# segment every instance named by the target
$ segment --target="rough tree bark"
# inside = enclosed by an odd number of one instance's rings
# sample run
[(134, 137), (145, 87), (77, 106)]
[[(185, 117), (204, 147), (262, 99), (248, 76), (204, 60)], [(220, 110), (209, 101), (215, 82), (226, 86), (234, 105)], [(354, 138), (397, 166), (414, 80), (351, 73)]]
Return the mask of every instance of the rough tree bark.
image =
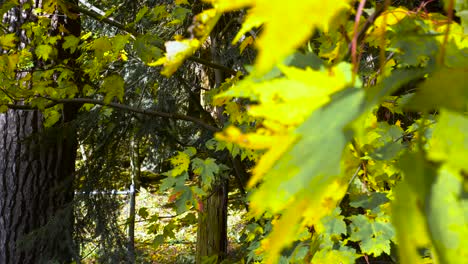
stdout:
[(218, 184), (215, 184), (211, 195), (204, 202), (204, 211), (199, 213), (198, 218), (197, 245), (196, 263), (202, 263), (203, 257), (210, 257), (217, 256), (217, 262), (219, 262), (226, 257), (227, 249), (227, 191), (228, 193), (227, 182), (224, 180), (219, 180)]
[[(74, 255), (75, 249), (73, 245), (73, 212), (71, 203), (73, 199), (73, 177), (76, 149), (76, 138), (74, 130), (68, 123), (76, 117), (77, 107), (64, 105), (60, 124), (56, 127), (48, 130), (44, 129), (43, 122), (44, 118), (39, 110), (9, 110), (5, 113), (0, 115), (0, 263), (16, 264), (57, 263), (70, 263)], [(7, 12), (3, 18), (4, 24), (8, 25), (8, 31), (17, 35), (19, 39), (17, 46), (18, 50), (28, 47), (30, 42), (21, 26), (27, 22), (36, 21), (31, 8), (23, 9), (24, 4), (33, 2), (31, 7), (39, 7), (42, 1), (38, 0), (32, 1), (20, 0), (18, 5)], [(56, 13), (51, 34), (58, 34), (58, 25), (64, 26), (70, 33), (78, 36), (80, 32), (80, 24), (78, 19), (72, 20)], [(74, 58), (58, 46), (58, 52), (57, 63), (66, 58)], [(40, 67), (40, 63), (36, 60), (35, 65), (36, 70)]]

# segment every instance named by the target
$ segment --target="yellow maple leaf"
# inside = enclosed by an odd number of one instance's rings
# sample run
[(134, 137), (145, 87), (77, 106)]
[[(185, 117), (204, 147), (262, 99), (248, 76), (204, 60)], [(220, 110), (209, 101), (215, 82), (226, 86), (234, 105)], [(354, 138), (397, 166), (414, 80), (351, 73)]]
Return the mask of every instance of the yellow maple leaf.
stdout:
[(348, 185), (343, 181), (343, 177), (335, 180), (328, 185), (323, 188), (311, 197), (309, 197), (308, 206), (303, 212), (302, 214), (304, 217), (302, 224), (304, 226), (314, 226), (320, 224), (320, 220), (325, 216), (332, 212), (336, 207), (338, 202), (341, 200), (345, 193)]
[(188, 170), (190, 163), (190, 157), (187, 153), (183, 152), (178, 152), (178, 154), (170, 159), (171, 164), (175, 167), (174, 168), (171, 172), (171, 175), (174, 176), (174, 177), (179, 175)]
[(224, 130), (223, 133), (218, 133), (215, 135), (216, 139), (224, 141), (229, 142), (235, 143), (244, 148), (255, 149), (267, 149), (273, 146), (277, 143), (282, 140), (282, 137), (277, 135), (269, 135), (262, 132), (265, 130), (258, 130), (254, 133), (243, 133), (237, 128), (233, 126), (230, 126)]
[[(348, 8), (350, 0), (309, 1), (297, 0), (284, 1), (280, 0), (212, 0), (211, 2), (216, 9), (223, 11), (229, 11), (246, 7), (251, 7), (246, 20), (249, 24), (243, 31), (249, 30), (254, 25), (258, 25), (259, 20), (264, 22), (264, 29), (261, 35), (258, 39), (256, 45), (259, 50), (259, 54), (255, 65), (257, 73), (262, 74), (269, 70), (272, 66), (280, 62), (282, 59), (304, 43), (312, 35), (315, 27), (327, 31), (330, 21), (342, 10)], [(256, 20), (256, 24), (251, 22)]]
[[(367, 41), (373, 45), (377, 46), (381, 44), (382, 38), (384, 38), (386, 30), (390, 30), (391, 26), (392, 26), (398, 23), (410, 14), (410, 13), (406, 8), (402, 7), (397, 8), (388, 10), (382, 13), (374, 22), (373, 26), (369, 28), (367, 32), (368, 36)], [(390, 40), (385, 40), (388, 41)]]
[(147, 64), (151, 66), (165, 65), (161, 73), (166, 76), (169, 77), (176, 71), (185, 60), (194, 54), (194, 53), (205, 41), (216, 24), (221, 14), (216, 9), (208, 9), (195, 16), (192, 32), (194, 38), (186, 39), (179, 39), (177, 36), (175, 41), (169, 41), (165, 43), (166, 51), (166, 56), (153, 63)]
[(196, 39), (186, 39), (178, 41), (169, 41), (165, 43), (166, 51), (166, 56), (159, 59), (155, 62), (147, 64), (149, 66), (153, 66), (164, 65), (164, 68), (162, 72), (163, 75), (170, 76), (176, 71), (179, 66), (199, 48), (200, 42)]
[(254, 94), (258, 94), (259, 104), (250, 107), (248, 113), (253, 116), (265, 118), (265, 120), (272, 121), (287, 126), (296, 126), (303, 122), (306, 117), (314, 110), (326, 104), (330, 99), (330, 95), (344, 88), (350, 81), (345, 72), (341, 70), (345, 64), (341, 64), (336, 67), (325, 70), (300, 69), (293, 67), (288, 67), (280, 66), (281, 71), (285, 74), (285, 78), (275, 79), (261, 83), (257, 83), (250, 89)]
[(261, 247), (266, 254), (266, 258), (264, 263), (276, 263), (279, 257), (281, 252), (284, 248), (286, 246), (293, 242), (297, 234), (301, 227), (295, 223), (297, 223), (300, 221), (302, 217), (301, 213), (307, 206), (307, 201), (303, 200), (292, 204), (288, 209), (284, 211), (281, 217), (278, 221), (275, 221), (273, 225), (272, 232), (268, 235), (267, 239), (262, 240)]
[[(277, 221), (272, 221), (272, 232), (262, 242), (261, 247), (263, 252), (267, 253), (267, 255), (265, 263), (276, 263), (280, 255), (281, 251), (293, 241), (296, 240), (300, 231), (307, 227), (319, 225), (322, 218), (330, 214), (335, 208), (346, 192), (347, 184), (342, 183), (342, 179), (338, 179), (313, 192), (305, 191), (298, 195), (298, 199), (291, 201)], [(256, 205), (252, 202), (252, 206)]]

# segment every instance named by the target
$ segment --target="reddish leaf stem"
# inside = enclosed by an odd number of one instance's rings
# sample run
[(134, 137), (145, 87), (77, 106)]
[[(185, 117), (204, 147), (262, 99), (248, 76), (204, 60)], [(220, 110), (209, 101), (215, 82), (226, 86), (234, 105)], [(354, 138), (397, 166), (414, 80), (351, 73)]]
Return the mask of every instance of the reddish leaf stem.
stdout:
[(447, 13), (448, 18), (447, 27), (444, 33), (444, 38), (443, 43), (441, 47), (441, 50), (438, 62), (441, 66), (444, 62), (446, 48), (446, 46), (448, 42), (448, 37), (450, 29), (450, 26), (453, 20), (453, 14), (454, 4), (454, 0), (449, 0), (448, 6)]
[(357, 55), (357, 51), (358, 33), (359, 22), (366, 2), (366, 0), (361, 0), (359, 4), (357, 12), (355, 18), (354, 30), (352, 42), (352, 47), (351, 51), (352, 55), (352, 63), (354, 67), (353, 72), (353, 84), (359, 67)]

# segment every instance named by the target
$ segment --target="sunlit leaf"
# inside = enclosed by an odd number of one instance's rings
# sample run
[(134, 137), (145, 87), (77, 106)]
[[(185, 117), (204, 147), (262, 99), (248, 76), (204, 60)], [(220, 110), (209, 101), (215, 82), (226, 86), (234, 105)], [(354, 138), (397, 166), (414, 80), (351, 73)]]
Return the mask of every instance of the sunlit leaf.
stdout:
[[(362, 90), (354, 89), (349, 89), (336, 96), (334, 101), (313, 113), (296, 131), (297, 139), (284, 153), (280, 153), (276, 160), (270, 161), (272, 167), (265, 171), (263, 178), (258, 175), (259, 171), (254, 172), (254, 179), (262, 179), (262, 183), (251, 196), (251, 209), (254, 214), (261, 214), (266, 211), (276, 213), (283, 211), (283, 217), (279, 220), (278, 229), (273, 228), (272, 234), (265, 241), (268, 252), (268, 263), (275, 263), (281, 250), (291, 242), (298, 230), (298, 226), (319, 224), (320, 219), (332, 211), (345, 192), (346, 186), (340, 178), (341, 171), (340, 167), (341, 155), (349, 139), (349, 133), (345, 132), (346, 125), (360, 114), (363, 95)], [(281, 235), (282, 239), (279, 239), (281, 232), (286, 232), (290, 237)], [(340, 111), (343, 107), (348, 110), (344, 112)], [(257, 166), (261, 164), (264, 156)], [(285, 213), (289, 217), (284, 217)]]
[(364, 215), (354, 215), (347, 218), (352, 222), (350, 227), (351, 229), (350, 237), (349, 239), (353, 241), (359, 242), (362, 252), (368, 254), (372, 254), (376, 257), (380, 255), (384, 252), (390, 255), (390, 240), (394, 238), (395, 232), (392, 226), (387, 218), (379, 216), (374, 219), (369, 218)]
[(392, 222), (395, 226), (399, 247), (399, 252), (402, 263), (423, 263), (422, 258), (419, 253), (419, 249), (425, 247), (429, 247), (430, 243), (429, 234), (427, 228), (427, 224), (425, 220), (424, 208), (435, 174), (435, 169), (427, 163), (421, 153), (415, 153), (413, 154), (407, 154), (401, 158), (400, 165), (404, 173), (404, 181), (398, 185), (395, 191), (395, 200), (392, 205)]
[(307, 201), (298, 201), (298, 202), (291, 204), (291, 206), (283, 212), (281, 218), (273, 223), (273, 229), (271, 233), (268, 237), (269, 238), (262, 241), (262, 249), (266, 252), (267, 256), (266, 263), (276, 263), (278, 259), (282, 249), (287, 245), (291, 244), (294, 240), (296, 236), (300, 229), (300, 225), (297, 225), (302, 218), (301, 212), (307, 208)]
[(174, 1), (176, 5), (180, 5), (184, 4), (189, 5), (189, 4), (188, 0), (176, 0)]
[(215, 175), (219, 173), (220, 172), (220, 168), (217, 163), (216, 165), (216, 160), (212, 158), (209, 158), (205, 160), (202, 160), (198, 158), (195, 158), (192, 162), (192, 166), (194, 174), (200, 175), (202, 180), (203, 186), (206, 186), (206, 188), (209, 188), (214, 180), (215, 179)]
[(271, 1), (263, 0), (238, 1), (222, 0), (211, 1), (216, 9), (226, 11), (233, 10), (244, 7), (251, 7), (246, 21), (249, 26), (244, 27), (242, 32), (250, 30), (254, 26), (258, 26), (259, 22), (264, 22), (264, 28), (256, 43), (259, 50), (259, 54), (256, 61), (256, 71), (261, 74), (266, 73), (274, 65), (279, 62), (301, 45), (311, 36), (315, 28), (327, 30), (330, 22), (339, 12), (349, 7), (347, 0), (322, 1), (306, 1), (294, 0), (285, 2), (278, 0)]
[(39, 59), (42, 59), (47, 60), (53, 55), (54, 49), (52, 46), (48, 45), (38, 45), (35, 50), (35, 53)]
[(3, 49), (7, 50), (16, 46), (15, 42), (17, 41), (17, 37), (15, 33), (10, 33), (12, 34), (2, 34), (0, 37), (0, 45)]
[(178, 152), (177, 155), (171, 158), (170, 161), (174, 169), (164, 174), (169, 175), (174, 177), (183, 173), (184, 172), (188, 171), (188, 170), (190, 163), (190, 157), (187, 153), (183, 152)]
[(351, 78), (348, 74), (349, 70), (348, 64), (342, 63), (331, 69), (313, 70), (309, 68), (301, 69), (294, 67), (280, 67), (281, 71), (285, 77), (259, 82), (249, 79), (243, 81), (230, 88), (229, 90), (216, 96), (215, 100), (224, 97), (245, 97), (259, 102), (259, 104), (251, 106), (248, 111), (250, 115), (257, 117), (265, 118), (272, 122), (276, 122), (283, 125), (298, 125), (314, 110), (328, 102), (330, 99), (330, 95), (346, 87), (346, 85), (351, 83)]
[(166, 76), (171, 76), (183, 62), (195, 52), (207, 38), (221, 15), (217, 10), (209, 9), (195, 16), (193, 28), (192, 30), (193, 38), (173, 41), (169, 41), (165, 43), (166, 51), (166, 56), (153, 63), (147, 64), (150, 66), (165, 65), (161, 73)]
[[(236, 43), (242, 39), (246, 33), (250, 31), (254, 28), (258, 28), (259, 27), (264, 23), (266, 19), (263, 17), (258, 16), (254, 14), (253, 14), (251, 10), (249, 10), (240, 30), (239, 30), (237, 34), (234, 38), (232, 42), (233, 44)], [(252, 42), (253, 42), (253, 38), (254, 37), (250, 36), (248, 37), (252, 38)]]
[(61, 112), (60, 109), (54, 108), (50, 108), (43, 112), (44, 118), (45, 118), (44, 125), (46, 127), (50, 127), (54, 125), (59, 120), (61, 116)]
[(318, 251), (314, 256), (312, 260), (312, 263), (317, 264), (328, 264), (332, 263), (349, 264), (354, 264), (356, 259), (360, 256), (357, 254), (355, 249), (348, 247), (342, 247), (336, 250), (329, 250), (327, 249)]
[(383, 41), (382, 37), (386, 37), (385, 36), (386, 31), (391, 29), (391, 25), (392, 26), (398, 23), (402, 20), (409, 15), (409, 11), (405, 7), (401, 7), (395, 8), (390, 7), (390, 9), (385, 11), (379, 16), (375, 20), (372, 27), (369, 28), (368, 32), (369, 36), (366, 40), (375, 46), (379, 46), (384, 42), (389, 40)]
[[(346, 144), (350, 138), (348, 133), (343, 130), (347, 124), (359, 115), (361, 110), (360, 105), (363, 98), (363, 91), (356, 89), (347, 89), (331, 103), (316, 111), (297, 129), (297, 140), (267, 172), (263, 178), (264, 182), (252, 196), (252, 207), (261, 211), (268, 210), (276, 212), (285, 207), (295, 194), (306, 188), (320, 189), (323, 184), (327, 184), (340, 174), (340, 165), (341, 155)], [(327, 150), (322, 152), (317, 150)]]
[(101, 58), (104, 56), (104, 53), (110, 51), (112, 48), (112, 43), (110, 39), (106, 37), (102, 37), (98, 38), (92, 42), (92, 49), (94, 49), (96, 57)]

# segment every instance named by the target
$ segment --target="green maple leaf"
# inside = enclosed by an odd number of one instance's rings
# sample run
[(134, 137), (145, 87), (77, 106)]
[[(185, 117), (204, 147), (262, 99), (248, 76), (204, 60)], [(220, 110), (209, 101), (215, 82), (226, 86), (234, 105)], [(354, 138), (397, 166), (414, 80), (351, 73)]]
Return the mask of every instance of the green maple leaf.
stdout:
[(64, 41), (62, 45), (63, 49), (68, 49), (73, 53), (76, 49), (77, 48), (80, 41), (80, 39), (79, 38), (72, 35), (70, 35), (64, 37)]
[(103, 57), (105, 52), (110, 51), (112, 48), (112, 44), (110, 40), (106, 37), (103, 37), (95, 39), (92, 44), (92, 50), (93, 48), (95, 52), (95, 56), (98, 58), (102, 58)]
[(167, 190), (173, 186), (177, 181), (178, 180), (174, 177), (166, 177), (161, 181), (160, 190), (162, 192)]
[(339, 207), (335, 208), (332, 214), (323, 218), (321, 221), (324, 226), (325, 230), (324, 233), (325, 233), (327, 237), (336, 236), (341, 236), (341, 234), (347, 234), (346, 225), (344, 221), (344, 216), (340, 215), (341, 211), (342, 210)]
[(355, 263), (355, 261), (359, 256), (353, 248), (343, 246), (338, 249), (339, 250), (322, 249), (315, 253), (313, 259), (311, 263), (318, 264), (328, 264), (332, 263), (351, 264)]
[(48, 45), (38, 45), (35, 50), (35, 53), (38, 57), (40, 59), (48, 60), (51, 55), (53, 54), (54, 50), (52, 46)]
[(61, 116), (61, 112), (59, 112), (59, 110), (55, 108), (51, 108), (44, 111), (44, 120), (45, 118), (44, 126), (46, 127), (50, 127), (56, 123), (60, 118)]
[(461, 175), (457, 175), (459, 171), (444, 167), (440, 169), (438, 177), (431, 190), (428, 209), (426, 210), (428, 226), (440, 263), (463, 263), (459, 260), (468, 259), (468, 221), (466, 218), (467, 206), (467, 198), (463, 199), (463, 184)]
[(392, 203), (392, 223), (395, 227), (399, 249), (398, 251), (400, 258), (401, 264), (409, 264), (424, 263), (421, 258), (419, 251), (422, 248), (428, 248), (430, 244), (428, 233), (426, 229), (425, 217), (420, 208), (421, 202), (419, 195), (411, 189), (406, 181), (403, 181), (394, 189), (395, 199)]
[(394, 32), (395, 37), (392, 42), (391, 49), (396, 51), (396, 58), (400, 61), (402, 65), (411, 66), (417, 66), (423, 64), (431, 58), (435, 56), (439, 50), (438, 43), (433, 35), (429, 33), (430, 31), (429, 26), (412, 18), (407, 17), (394, 26), (395, 34)]
[(422, 110), (430, 110), (442, 107), (461, 112), (466, 111), (468, 104), (468, 89), (466, 89), (466, 84), (468, 81), (468, 68), (442, 68), (433, 73), (429, 78), (422, 83), (418, 89), (418, 91), (408, 105), (411, 109)]
[(17, 38), (15, 33), (10, 33), (12, 34), (4, 34), (0, 36), (0, 45), (3, 49), (8, 50), (6, 49), (14, 48), (15, 46), (15, 42)]
[(353, 241), (360, 242), (361, 251), (366, 254), (372, 254), (377, 257), (381, 255), (384, 252), (390, 255), (390, 241), (395, 237), (395, 232), (393, 227), (386, 218), (382, 217), (378, 217), (374, 219), (370, 219), (364, 215), (354, 215), (347, 218), (352, 221), (352, 222), (350, 227), (351, 231), (349, 240)]
[(123, 101), (124, 89), (124, 81), (122, 77), (118, 75), (114, 74), (106, 77), (103, 82), (100, 91), (105, 94), (104, 101), (106, 104), (111, 102), (111, 100), (116, 96), (119, 101)]
[(162, 46), (162, 41), (157, 38), (157, 37), (150, 35), (139, 35), (134, 42), (134, 48), (139, 58), (146, 63), (150, 63), (155, 61), (163, 56), (163, 51), (157, 46)]
[(175, 203), (177, 209), (176, 210), (177, 214), (180, 214), (189, 210), (192, 205), (193, 196), (189, 186), (182, 185), (180, 186), (176, 186), (175, 191), (181, 192), (181, 194)]
[(442, 110), (439, 117), (439, 121), (435, 126), (432, 137), (429, 142), (430, 148), (428, 153), (428, 157), (433, 160), (446, 162), (455, 168), (459, 168), (468, 171), (468, 163), (467, 159), (468, 155), (468, 118), (464, 115), (446, 110)]
[[(346, 131), (345, 127), (363, 112), (361, 105), (363, 97), (362, 89), (348, 89), (336, 95), (333, 102), (316, 111), (296, 130), (299, 138), (292, 148), (282, 156), (264, 178), (264, 183), (253, 193), (251, 200), (263, 210), (271, 209), (275, 212), (282, 209), (292, 198), (308, 188), (307, 195), (312, 198), (316, 193), (312, 190), (321, 190), (340, 175), (340, 163), (343, 150), (350, 139), (350, 131)], [(328, 151), (318, 151), (324, 148)]]
[(212, 158), (207, 158), (206, 160), (202, 160), (202, 159), (197, 158), (192, 161), (192, 165), (193, 171), (196, 174), (200, 175), (202, 180), (203, 186), (210, 187), (215, 177), (215, 175), (219, 173), (220, 169), (220, 168), (217, 163), (216, 165), (216, 160)]
[(362, 194), (352, 199), (352, 203), (351, 201), (349, 205), (355, 208), (359, 207), (372, 210), (389, 201), (389, 200), (386, 193), (382, 193), (374, 192), (369, 195), (366, 194)]

